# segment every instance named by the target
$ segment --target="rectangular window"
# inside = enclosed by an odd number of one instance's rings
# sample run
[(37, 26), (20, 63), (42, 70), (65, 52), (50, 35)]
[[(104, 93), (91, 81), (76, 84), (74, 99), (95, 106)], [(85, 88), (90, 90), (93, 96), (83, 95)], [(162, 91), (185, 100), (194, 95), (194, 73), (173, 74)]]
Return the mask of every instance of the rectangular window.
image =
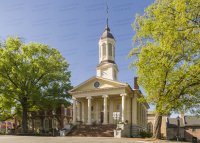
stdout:
[(64, 111), (64, 115), (67, 115), (67, 109), (65, 107)]
[(192, 132), (196, 132), (196, 128), (192, 128)]
[(70, 116), (72, 116), (72, 110), (70, 110)]

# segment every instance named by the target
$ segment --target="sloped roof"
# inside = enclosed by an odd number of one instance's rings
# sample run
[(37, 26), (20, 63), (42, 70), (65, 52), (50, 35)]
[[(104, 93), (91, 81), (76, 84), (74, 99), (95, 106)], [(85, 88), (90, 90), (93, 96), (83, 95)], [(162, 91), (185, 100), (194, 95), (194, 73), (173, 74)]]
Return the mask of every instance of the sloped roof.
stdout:
[(114, 39), (115, 41), (114, 37), (110, 31), (110, 27), (109, 29), (108, 24), (105, 29), (103, 35), (102, 33), (101, 39), (108, 38)]
[(198, 126), (196, 125), (200, 126), (200, 118), (193, 116), (185, 116), (185, 126), (195, 126), (193, 125)]
[[(178, 122), (177, 124), (177, 118), (167, 118), (167, 127), (177, 127)], [(180, 127), (183, 127), (184, 126), (183, 119), (184, 118), (180, 118)]]

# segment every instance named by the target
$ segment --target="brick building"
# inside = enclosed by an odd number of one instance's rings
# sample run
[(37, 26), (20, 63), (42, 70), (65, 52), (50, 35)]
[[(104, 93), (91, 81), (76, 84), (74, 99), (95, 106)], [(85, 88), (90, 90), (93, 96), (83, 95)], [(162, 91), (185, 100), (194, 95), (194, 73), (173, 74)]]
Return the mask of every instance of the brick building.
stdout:
[(185, 134), (185, 139), (190, 142), (192, 142), (195, 137), (199, 140), (196, 142), (200, 143), (200, 118), (192, 116), (184, 116), (185, 127), (185, 131), (184, 136)]
[[(45, 131), (48, 130), (50, 129), (48, 128), (53, 128), (53, 118), (52, 111), (46, 110), (44, 111), (29, 113), (28, 112), (27, 123), (27, 127), (29, 132), (36, 132), (38, 128), (42, 130), (44, 129)], [(67, 108), (66, 108), (62, 106), (58, 108), (55, 109), (54, 122), (54, 128), (59, 129), (65, 128), (65, 125), (69, 123), (72, 123), (73, 112), (72, 108), (72, 104)]]
[[(53, 128), (53, 118), (52, 111), (44, 110), (46, 111), (41, 111), (34, 113), (36, 112), (27, 113), (27, 126), (28, 132), (36, 132), (38, 128), (42, 130), (49, 130), (49, 128)], [(54, 128), (58, 129), (57, 130), (65, 127), (65, 123), (66, 124), (72, 123), (73, 112), (72, 107), (72, 103), (70, 106), (66, 108), (63, 106), (60, 107), (55, 109), (54, 122)], [(21, 122), (21, 121), (16, 118), (18, 117), (14, 117), (14, 119), (10, 119), (6, 121), (2, 121), (2, 125), (0, 127), (0, 132), (4, 133), (8, 133), (8, 129), (13, 129), (17, 129), (17, 126), (20, 126)], [(16, 132), (20, 132), (21, 130), (19, 127), (18, 130), (16, 130)]]
[[(181, 138), (185, 138), (187, 141), (191, 142), (195, 139), (197, 139), (197, 143), (200, 143), (200, 118), (193, 116), (184, 116), (184, 113), (182, 112), (180, 120), (180, 129), (179, 131)], [(175, 118), (167, 118), (167, 123), (166, 121), (167, 126), (166, 131), (167, 129), (167, 139), (171, 139), (174, 138), (174, 135), (177, 135), (177, 119)]]
[[(177, 135), (177, 127), (178, 129), (177, 125), (178, 123), (177, 118), (167, 118), (166, 123), (167, 126), (166, 131), (166, 136), (167, 138), (165, 139), (172, 139), (176, 136), (174, 135)], [(185, 131), (184, 126), (184, 122), (183, 118), (178, 119), (180, 120), (179, 137), (180, 136), (182, 138), (184, 138), (184, 133)]]

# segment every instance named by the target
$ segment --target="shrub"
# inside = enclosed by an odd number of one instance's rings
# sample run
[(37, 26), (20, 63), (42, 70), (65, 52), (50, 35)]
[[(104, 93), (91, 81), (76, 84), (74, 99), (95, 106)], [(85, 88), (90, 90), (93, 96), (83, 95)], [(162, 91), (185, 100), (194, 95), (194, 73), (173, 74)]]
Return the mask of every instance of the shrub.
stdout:
[[(53, 128), (49, 128), (49, 132), (53, 132)], [(56, 131), (56, 128), (54, 128), (54, 131)]]
[(181, 138), (181, 142), (182, 141), (188, 142), (187, 141), (185, 138)]
[(148, 132), (146, 132), (146, 137), (151, 138), (152, 137), (152, 133)]
[(39, 129), (37, 129), (37, 133), (40, 133), (42, 131)]
[(140, 134), (141, 137), (144, 138), (146, 137), (146, 132), (145, 131), (141, 131)]
[(45, 130), (43, 128), (42, 133), (45, 133)]
[(152, 136), (152, 134), (150, 132), (142, 131), (141, 130), (140, 135), (143, 139), (144, 138), (146, 137), (151, 138)]
[(11, 129), (11, 133), (15, 133), (15, 129)]

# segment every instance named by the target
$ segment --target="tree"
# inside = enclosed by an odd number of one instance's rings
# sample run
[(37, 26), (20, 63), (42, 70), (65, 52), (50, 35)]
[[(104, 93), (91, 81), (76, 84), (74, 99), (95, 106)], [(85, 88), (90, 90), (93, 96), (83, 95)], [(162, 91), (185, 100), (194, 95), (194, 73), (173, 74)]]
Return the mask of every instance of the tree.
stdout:
[(19, 37), (8, 37), (7, 41), (3, 41), (0, 47), (0, 102), (1, 100), (0, 107), (1, 115), (4, 115), (12, 109), (15, 109), (15, 113), (18, 114), (22, 111), (22, 131), (27, 132), (27, 112), (32, 111), (37, 111), (45, 108), (52, 109), (56, 108), (61, 103), (67, 106), (71, 104), (66, 100), (72, 97), (66, 92), (72, 88), (70, 81), (71, 72), (67, 70), (69, 66), (59, 51), (55, 48), (51, 48), (47, 45), (36, 43), (25, 44), (21, 42)]
[[(194, 107), (194, 103), (196, 103), (200, 103), (199, 90), (200, 92), (200, 30), (200, 0), (157, 0), (145, 10), (147, 12), (142, 16), (136, 14), (136, 18), (133, 26), (136, 33), (133, 39), (133, 45), (137, 45), (137, 47), (132, 49), (127, 58), (128, 59), (135, 57), (135, 61), (130, 63), (129, 67), (130, 71), (137, 67), (137, 74), (139, 77), (138, 84), (142, 86), (147, 94), (146, 96), (143, 95), (139, 102), (143, 102), (145, 100), (154, 105), (156, 114), (155, 118), (155, 122), (153, 138), (161, 138), (161, 129), (162, 115), (171, 112), (178, 112), (181, 110), (186, 110)], [(197, 108), (200, 104), (196, 104)]]

